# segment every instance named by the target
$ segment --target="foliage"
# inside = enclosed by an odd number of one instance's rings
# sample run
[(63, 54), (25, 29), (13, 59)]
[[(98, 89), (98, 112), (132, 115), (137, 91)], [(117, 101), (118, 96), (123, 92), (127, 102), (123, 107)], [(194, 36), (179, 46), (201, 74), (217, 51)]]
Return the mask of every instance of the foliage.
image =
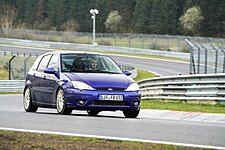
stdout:
[[(132, 32), (148, 34), (164, 34), (177, 35), (182, 34), (185, 30), (185, 34), (192, 35), (218, 37), (225, 37), (225, 0), (187, 0), (183, 1), (179, 0), (113, 0), (51, 0), (30, 0), (25, 3), (23, 0), (0, 0), (0, 6), (4, 8), (8, 5), (17, 11), (17, 15), (13, 19), (13, 26), (15, 27), (22, 24), (31, 29), (42, 29), (65, 30), (64, 25), (68, 20), (75, 20), (80, 27), (75, 29), (80, 32), (92, 32), (92, 22), (89, 10), (95, 8), (99, 10), (99, 13), (96, 17), (96, 32), (100, 33), (109, 32), (130, 33)], [(178, 18), (184, 18), (186, 11), (193, 7), (201, 9), (201, 15), (204, 19), (204, 20), (200, 18), (200, 22), (193, 30), (189, 31), (190, 28), (183, 28), (184, 26)], [(106, 25), (109, 14), (116, 10), (121, 18), (118, 26), (116, 22)], [(1, 21), (3, 20), (1, 16)], [(195, 19), (195, 23), (197, 23)]]
[(200, 8), (200, 7), (195, 6), (190, 8), (185, 12), (185, 14), (184, 15), (179, 18), (181, 19), (179, 19), (183, 28), (186, 33), (190, 32), (195, 35), (196, 35), (200, 27), (201, 23), (204, 19), (203, 15), (202, 17), (202, 12)]
[(118, 32), (119, 30), (119, 26), (121, 25), (122, 17), (120, 16), (118, 11), (114, 11), (110, 12), (107, 18), (105, 23), (104, 23), (107, 29), (111, 32)]
[(13, 24), (14, 19), (15, 21), (16, 14), (16, 10), (14, 6), (8, 3), (4, 3), (3, 5), (0, 5), (0, 25), (2, 29), (3, 33), (3, 34), (7, 36), (8, 32), (9, 32), (9, 28), (12, 28)]
[(68, 20), (67, 21), (63, 23), (61, 28), (65, 31), (77, 31), (79, 27), (79, 25), (76, 20), (72, 19)]

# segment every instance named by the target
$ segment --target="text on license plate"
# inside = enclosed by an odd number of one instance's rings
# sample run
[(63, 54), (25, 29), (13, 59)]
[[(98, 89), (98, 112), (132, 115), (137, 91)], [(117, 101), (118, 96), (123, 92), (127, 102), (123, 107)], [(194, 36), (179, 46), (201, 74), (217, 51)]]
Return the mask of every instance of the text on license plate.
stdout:
[(99, 95), (99, 99), (102, 100), (113, 100), (122, 101), (123, 99), (123, 95), (111, 95), (101, 94), (103, 95)]

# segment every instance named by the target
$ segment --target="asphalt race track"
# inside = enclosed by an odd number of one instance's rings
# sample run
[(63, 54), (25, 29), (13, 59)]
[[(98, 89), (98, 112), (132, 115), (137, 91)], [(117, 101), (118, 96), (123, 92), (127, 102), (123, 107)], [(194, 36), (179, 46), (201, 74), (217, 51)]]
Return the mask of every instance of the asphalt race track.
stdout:
[[(147, 110), (141, 110), (140, 115), (135, 119), (131, 119), (125, 118), (121, 112), (100, 112), (99, 116), (96, 117), (88, 116), (86, 111), (73, 111), (72, 115), (58, 115), (56, 109), (49, 109), (39, 108), (36, 113), (28, 113), (24, 111), (22, 104), (22, 95), (0, 95), (0, 129), (26, 131), (48, 133), (52, 133), (88, 137), (94, 137), (112, 139), (124, 140), (139, 141), (170, 144), (220, 149), (225, 149), (225, 115), (221, 118), (222, 122), (210, 122), (198, 120), (193, 121), (187, 120), (176, 120), (168, 118), (162, 118), (150, 117), (155, 114)], [(173, 61), (166, 61), (154, 59), (147, 59), (112, 55), (112, 56), (116, 62), (135, 66), (140, 69), (149, 70), (164, 76), (171, 75), (188, 74), (189, 68), (188, 63), (181, 63)], [(24, 53), (41, 54), (47, 51), (38, 49), (18, 47), (0, 46), (0, 50)]]
[(141, 141), (154, 142), (170, 143), (179, 145), (198, 146), (200, 145), (204, 147), (211, 146), (217, 146), (212, 148), (221, 147), (225, 149), (225, 122), (211, 122), (189, 121), (155, 118), (147, 117), (149, 112), (143, 109), (137, 119), (128, 119), (123, 116), (122, 112), (100, 112), (99, 116), (96, 117), (88, 116), (86, 111), (73, 111), (72, 115), (58, 115), (55, 109), (47, 109), (41, 108), (35, 113), (28, 113), (23, 110), (22, 101), (22, 95), (0, 95), (0, 129), (3, 128), (24, 129), (28, 130), (45, 131), (61, 133), (69, 133), (73, 135), (96, 137), (110, 138), (124, 139), (137, 140)]

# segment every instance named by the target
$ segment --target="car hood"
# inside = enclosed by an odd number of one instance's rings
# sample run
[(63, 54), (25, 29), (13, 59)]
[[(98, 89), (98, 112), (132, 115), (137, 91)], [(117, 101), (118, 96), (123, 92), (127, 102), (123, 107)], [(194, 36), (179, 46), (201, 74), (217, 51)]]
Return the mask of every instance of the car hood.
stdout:
[(127, 88), (130, 84), (134, 82), (131, 78), (123, 74), (113, 74), (95, 73), (65, 73), (66, 76), (72, 81), (78, 81), (83, 82), (90, 85), (91, 87), (96, 88), (123, 88), (123, 89)]

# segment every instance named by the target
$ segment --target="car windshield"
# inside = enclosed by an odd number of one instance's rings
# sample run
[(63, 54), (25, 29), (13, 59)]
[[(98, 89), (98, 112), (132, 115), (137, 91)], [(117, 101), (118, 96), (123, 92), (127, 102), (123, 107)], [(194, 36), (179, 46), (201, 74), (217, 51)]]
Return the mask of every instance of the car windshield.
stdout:
[(88, 54), (62, 54), (61, 57), (61, 62), (62, 72), (74, 72), (93, 73), (109, 73), (118, 74), (122, 74), (122, 70), (119, 67), (110, 57), (102, 55)]

